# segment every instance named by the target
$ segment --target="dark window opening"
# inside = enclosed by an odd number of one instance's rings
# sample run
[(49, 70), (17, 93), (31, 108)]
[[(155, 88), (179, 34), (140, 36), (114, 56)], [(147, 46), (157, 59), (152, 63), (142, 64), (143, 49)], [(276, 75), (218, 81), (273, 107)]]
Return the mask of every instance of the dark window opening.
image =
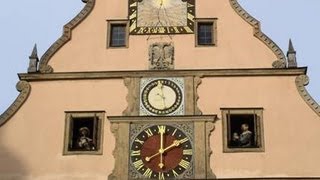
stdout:
[(198, 38), (198, 45), (213, 45), (213, 23), (205, 22), (207, 23), (198, 23), (198, 36), (197, 34)]
[(125, 47), (126, 45), (126, 24), (111, 24), (111, 28), (110, 41), (110, 47)]
[(227, 116), (229, 129), (228, 134), (228, 147), (231, 148), (256, 148), (258, 147), (257, 128), (257, 116), (254, 114), (228, 114)]
[(70, 129), (69, 142), (68, 151), (96, 151), (98, 150), (97, 141), (98, 135), (97, 122), (97, 118), (95, 117), (85, 117), (77, 118), (79, 117), (75, 118), (72, 118), (70, 122)]

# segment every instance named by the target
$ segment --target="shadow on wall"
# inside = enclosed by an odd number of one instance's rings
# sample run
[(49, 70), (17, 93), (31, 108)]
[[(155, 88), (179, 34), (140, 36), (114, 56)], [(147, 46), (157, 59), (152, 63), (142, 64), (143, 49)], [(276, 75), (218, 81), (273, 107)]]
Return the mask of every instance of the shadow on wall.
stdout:
[[(26, 180), (27, 178), (25, 177), (27, 173), (24, 164), (20, 161), (18, 156), (14, 154), (14, 152), (9, 149), (4, 145), (2, 140), (1, 139), (1, 133), (0, 134), (0, 179), (3, 180)], [(1, 127), (0, 126), (0, 131), (1, 131)]]

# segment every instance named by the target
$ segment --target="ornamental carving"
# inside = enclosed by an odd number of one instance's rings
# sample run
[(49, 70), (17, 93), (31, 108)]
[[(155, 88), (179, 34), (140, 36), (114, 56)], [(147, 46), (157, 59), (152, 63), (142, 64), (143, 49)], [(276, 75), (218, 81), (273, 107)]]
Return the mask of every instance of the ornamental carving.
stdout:
[(19, 81), (16, 86), (16, 88), (20, 93), (19, 95), (13, 103), (4, 113), (0, 115), (0, 127), (5, 124), (8, 120), (12, 118), (14, 115), (21, 107), (25, 102), (29, 96), (31, 91), (31, 85), (26, 81)]
[(286, 61), (281, 60), (277, 60), (272, 63), (273, 68), (281, 69), (282, 68), (286, 68)]
[(174, 47), (172, 43), (155, 43), (149, 46), (149, 69), (152, 70), (167, 70), (174, 69)]
[(49, 65), (48, 64), (51, 59), (56, 52), (61, 48), (69, 41), (71, 40), (72, 30), (82, 22), (92, 11), (94, 7), (95, 3), (96, 0), (82, 0), (82, 2), (86, 3), (85, 7), (83, 8), (79, 14), (68, 23), (64, 26), (63, 35), (55, 42), (54, 42), (44, 54), (41, 58), (39, 66), (39, 71), (42, 73), (53, 73), (54, 69)]
[(277, 44), (273, 41), (265, 34), (261, 31), (260, 22), (252, 16), (244, 9), (241, 6), (238, 2), (238, 0), (229, 0), (230, 3), (232, 7), (238, 15), (248, 23), (254, 28), (254, 36), (264, 43), (276, 56), (279, 59), (272, 63), (272, 67), (275, 68), (285, 68), (286, 66), (286, 60), (285, 56), (283, 52)]
[(314, 100), (308, 92), (305, 87), (306, 86), (309, 84), (309, 77), (306, 75), (299, 75), (301, 76), (297, 76), (295, 81), (297, 89), (300, 95), (313, 111), (319, 116), (320, 116), (320, 107), (318, 103)]

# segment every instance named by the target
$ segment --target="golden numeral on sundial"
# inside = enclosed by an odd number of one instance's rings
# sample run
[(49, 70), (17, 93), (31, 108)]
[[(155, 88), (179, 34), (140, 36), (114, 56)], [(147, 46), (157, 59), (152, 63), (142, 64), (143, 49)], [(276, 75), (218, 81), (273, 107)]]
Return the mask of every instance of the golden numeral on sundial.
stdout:
[(179, 140), (181, 144), (182, 144), (188, 141), (188, 140), (187, 136), (186, 138)]
[(144, 176), (148, 178), (151, 178), (152, 172), (152, 170), (148, 168), (147, 168), (143, 175)]
[(135, 151), (133, 151), (131, 152), (131, 156), (140, 156), (141, 155), (141, 151), (139, 150)]
[(183, 159), (182, 159), (179, 164), (179, 165), (185, 169), (187, 169), (189, 167), (190, 163), (191, 162), (186, 161)]
[(183, 155), (192, 155), (193, 154), (192, 149), (187, 149), (183, 150)]
[(137, 138), (133, 141), (140, 143), (142, 146), (144, 143), (144, 141), (140, 140)]
[(133, 163), (134, 167), (138, 170), (140, 170), (144, 165), (142, 160), (141, 159)]
[(162, 125), (160, 126), (158, 126), (158, 132), (161, 133), (165, 133), (166, 127), (167, 126)]
[(174, 177), (178, 177), (180, 175), (174, 170), (172, 170)]
[(148, 129), (144, 131), (146, 132), (148, 137), (154, 136), (153, 135), (152, 130), (151, 129)]
[(165, 180), (164, 173), (163, 172), (159, 172), (159, 180)]

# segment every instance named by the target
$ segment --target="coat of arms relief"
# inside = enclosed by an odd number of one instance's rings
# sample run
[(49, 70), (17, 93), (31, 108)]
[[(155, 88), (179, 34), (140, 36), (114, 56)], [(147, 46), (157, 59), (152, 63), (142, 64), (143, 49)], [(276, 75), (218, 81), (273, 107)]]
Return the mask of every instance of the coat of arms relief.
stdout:
[(160, 42), (162, 43), (155, 43), (150, 45), (149, 50), (149, 69), (152, 70), (169, 70), (174, 69), (174, 47), (172, 43)]

